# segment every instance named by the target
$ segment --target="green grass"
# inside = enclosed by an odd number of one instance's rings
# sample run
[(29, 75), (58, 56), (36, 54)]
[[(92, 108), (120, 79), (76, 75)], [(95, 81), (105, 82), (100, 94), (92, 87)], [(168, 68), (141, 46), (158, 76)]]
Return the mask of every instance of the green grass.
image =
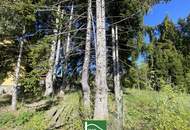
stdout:
[[(127, 130), (190, 130), (190, 96), (185, 94), (175, 93), (169, 89), (159, 93), (154, 91), (142, 90), (131, 89), (127, 89), (127, 93), (124, 96), (124, 129)], [(0, 129), (7, 130), (12, 130), (16, 128), (24, 130), (44, 130), (53, 122), (53, 118), (48, 119), (47, 114), (55, 108), (62, 109), (60, 116), (56, 124), (61, 126), (58, 130), (70, 130), (74, 129), (78, 130), (82, 129), (82, 122), (85, 118), (83, 109), (81, 103), (82, 97), (80, 92), (73, 92), (71, 93), (67, 93), (64, 98), (59, 100), (58, 104), (52, 108), (48, 111), (36, 112), (31, 112), (23, 108), (18, 111), (17, 114), (9, 112), (0, 113)], [(108, 126), (109, 130), (116, 130), (115, 115), (114, 95), (110, 93), (109, 98), (109, 107), (110, 117), (108, 122)]]
[(178, 94), (169, 91), (157, 93), (158, 92), (140, 90), (130, 89), (126, 91), (129, 93), (124, 95), (125, 125), (124, 123), (125, 129), (134, 130), (190, 130), (190, 97), (187, 95), (182, 94)]

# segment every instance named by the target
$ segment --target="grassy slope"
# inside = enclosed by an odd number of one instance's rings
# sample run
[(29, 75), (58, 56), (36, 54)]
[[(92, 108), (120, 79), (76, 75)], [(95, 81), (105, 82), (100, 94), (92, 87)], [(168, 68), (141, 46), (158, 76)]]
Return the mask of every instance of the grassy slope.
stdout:
[(141, 90), (141, 91), (131, 89), (133, 90), (128, 90), (128, 94), (124, 95), (125, 119), (125, 129), (140, 130), (138, 129), (146, 130), (150, 130), (154, 129), (161, 130), (190, 130), (190, 98), (188, 95), (180, 94), (176, 94), (172, 92), (169, 90), (165, 92), (157, 93), (158, 92), (147, 91)]
[[(124, 95), (124, 118), (125, 116), (124, 126), (126, 130), (185, 130), (190, 130), (190, 96), (182, 94), (176, 94), (170, 91), (160, 93), (149, 91), (130, 89)], [(41, 112), (36, 112), (31, 115), (31, 112), (22, 112), (26, 109), (22, 109), (17, 114), (13, 113), (0, 111), (0, 130), (11, 130), (16, 127), (20, 130), (43, 130), (51, 122), (46, 116), (49, 111)], [(59, 101), (61, 102), (55, 107), (60, 108), (64, 108), (61, 115), (59, 121), (63, 123), (60, 129), (65, 130), (80, 130), (82, 126), (82, 119), (84, 119), (81, 104), (81, 94), (77, 92), (65, 95), (64, 99)], [(113, 95), (110, 95), (109, 102), (110, 119), (109, 124), (109, 130), (115, 130), (115, 124), (114, 122), (115, 112), (114, 100)], [(0, 109), (4, 109), (1, 106)], [(13, 120), (19, 120), (16, 122)]]

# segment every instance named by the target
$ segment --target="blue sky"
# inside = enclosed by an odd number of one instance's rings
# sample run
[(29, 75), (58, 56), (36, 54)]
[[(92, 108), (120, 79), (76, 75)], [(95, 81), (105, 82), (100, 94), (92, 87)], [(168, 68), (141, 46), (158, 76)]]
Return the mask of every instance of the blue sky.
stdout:
[[(160, 24), (163, 20), (166, 15), (168, 15), (171, 20), (175, 23), (177, 23), (178, 19), (181, 18), (186, 18), (190, 13), (190, 0), (170, 0), (172, 1), (166, 4), (159, 4), (152, 7), (149, 12), (145, 17), (144, 15), (144, 23), (145, 25), (154, 26)], [(143, 63), (144, 59), (141, 54), (137, 60), (137, 64)]]
[(166, 4), (160, 4), (156, 5), (149, 11), (148, 15), (144, 17), (144, 21), (145, 25), (149, 25), (153, 26), (158, 24), (162, 22), (165, 16), (168, 15), (173, 22), (177, 23), (178, 19), (180, 18), (184, 18), (188, 16), (189, 13), (190, 15), (190, 0), (170, 0), (172, 1)]

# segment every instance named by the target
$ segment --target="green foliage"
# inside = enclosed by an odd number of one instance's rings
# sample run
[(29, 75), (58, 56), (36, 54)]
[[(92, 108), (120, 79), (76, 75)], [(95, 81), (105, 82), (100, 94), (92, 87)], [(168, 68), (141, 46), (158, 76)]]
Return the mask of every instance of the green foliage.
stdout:
[[(174, 87), (176, 91), (185, 91), (189, 92), (188, 78), (189, 78), (188, 74), (189, 70), (189, 46), (188, 46), (190, 34), (188, 30), (190, 23), (189, 25), (188, 17), (186, 20), (184, 19), (179, 20), (179, 22), (178, 26), (175, 26), (175, 25), (167, 16), (161, 24), (154, 28), (148, 27), (146, 27), (146, 31), (149, 36), (151, 40), (151, 43), (146, 46), (147, 60), (149, 67), (150, 72), (149, 72), (148, 76), (151, 83), (152, 88), (158, 90), (161, 88), (159, 79), (163, 79), (166, 82), (172, 85), (173, 89)], [(159, 37), (156, 36), (155, 32), (159, 33)]]
[(45, 37), (38, 41), (34, 46), (34, 47), (31, 48), (29, 54), (28, 53), (31, 64), (32, 67), (37, 68), (44, 67), (40, 69), (44, 70), (44, 68), (47, 72), (47, 62), (49, 61), (47, 61), (49, 58), (49, 53), (51, 48), (50, 47), (51, 43), (53, 39), (52, 37), (47, 37), (49, 36)]
[(33, 4), (31, 0), (23, 1), (14, 1), (2, 0), (0, 3), (0, 4), (4, 6), (1, 6), (0, 9), (0, 15), (1, 13), (0, 22), (1, 23), (0, 25), (1, 35), (17, 35), (17, 36), (22, 34), (24, 28), (26, 27), (27, 30), (31, 30), (30, 28), (35, 21), (35, 4)]
[(121, 82), (123, 86), (123, 87), (127, 88), (131, 88), (146, 89), (151, 89), (150, 80), (148, 77), (149, 69), (148, 64), (143, 64), (139, 65), (135, 67), (131, 67), (129, 70), (128, 74), (122, 76)]
[(40, 75), (39, 71), (34, 70), (32, 71), (23, 78), (22, 77), (21, 83), (23, 87), (24, 85), (24, 91), (25, 93), (29, 93), (33, 96), (37, 96), (41, 95), (43, 88), (39, 86), (41, 85), (39, 85), (40, 79)]
[(17, 48), (17, 46), (16, 42), (12, 41), (10, 41), (11, 43), (6, 45), (0, 44), (0, 68), (1, 68), (0, 73), (0, 83), (4, 81), (3, 80), (8, 76), (8, 71), (9, 73), (14, 71), (14, 65), (16, 62), (16, 60), (17, 58), (15, 54), (17, 54), (17, 50), (14, 48)]
[[(189, 77), (190, 59), (189, 48), (190, 48), (189, 44), (190, 34), (189, 30), (190, 26), (190, 16), (185, 19), (180, 19), (178, 26), (177, 26), (170, 20), (168, 16), (166, 16), (163, 22), (159, 25), (155, 27), (145, 27), (145, 32), (149, 35), (150, 39), (150, 44), (143, 45), (143, 41), (141, 31), (137, 33), (136, 42), (128, 38), (128, 45), (134, 45), (134, 43), (137, 43), (137, 48), (131, 52), (131, 65), (128, 70), (128, 72), (122, 78), (122, 84), (124, 87), (141, 88), (146, 88), (151, 89), (158, 90), (162, 89), (161, 80), (163, 80), (172, 86), (176, 91), (185, 92), (189, 92)], [(147, 64), (148, 62), (148, 66), (144, 67), (135, 64), (136, 58), (139, 54), (140, 51), (146, 51), (144, 52), (146, 59)]]
[(29, 53), (28, 55), (30, 64), (29, 65), (32, 70), (29, 70), (21, 80), (22, 87), (23, 85), (25, 89), (25, 93), (29, 93), (33, 95), (38, 96), (42, 94), (43, 87), (39, 85), (40, 80), (44, 80), (43, 78), (46, 74), (48, 70), (49, 66), (48, 65), (49, 54), (50, 50), (50, 46), (52, 39), (51, 37), (44, 37), (43, 39), (36, 43), (33, 48), (31, 48)]
[(170, 20), (168, 16), (166, 16), (162, 24), (158, 25), (158, 29), (160, 32), (160, 39), (158, 40), (163, 41), (169, 40), (173, 42), (177, 42), (179, 38), (179, 36), (175, 26), (173, 22)]
[(129, 71), (129, 74), (125, 76), (123, 76), (122, 81), (123, 86), (127, 88), (128, 87), (134, 88), (138, 88), (139, 86), (138, 82), (139, 84), (138, 76), (138, 69), (134, 68), (136, 67), (131, 67)]

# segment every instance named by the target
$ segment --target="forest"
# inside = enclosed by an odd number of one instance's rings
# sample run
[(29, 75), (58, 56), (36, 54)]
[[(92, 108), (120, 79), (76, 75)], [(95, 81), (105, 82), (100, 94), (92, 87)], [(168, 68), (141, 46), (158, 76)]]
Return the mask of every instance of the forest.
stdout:
[[(169, 4), (173, 0), (0, 0), (0, 130), (190, 130), (190, 8), (187, 17), (178, 19), (177, 23), (173, 22), (170, 16), (166, 15), (160, 24), (153, 26), (145, 25), (144, 18), (154, 6), (162, 4)], [(106, 128), (85, 126), (86, 121), (106, 121)], [(143, 58), (143, 61), (138, 61), (139, 57)]]

